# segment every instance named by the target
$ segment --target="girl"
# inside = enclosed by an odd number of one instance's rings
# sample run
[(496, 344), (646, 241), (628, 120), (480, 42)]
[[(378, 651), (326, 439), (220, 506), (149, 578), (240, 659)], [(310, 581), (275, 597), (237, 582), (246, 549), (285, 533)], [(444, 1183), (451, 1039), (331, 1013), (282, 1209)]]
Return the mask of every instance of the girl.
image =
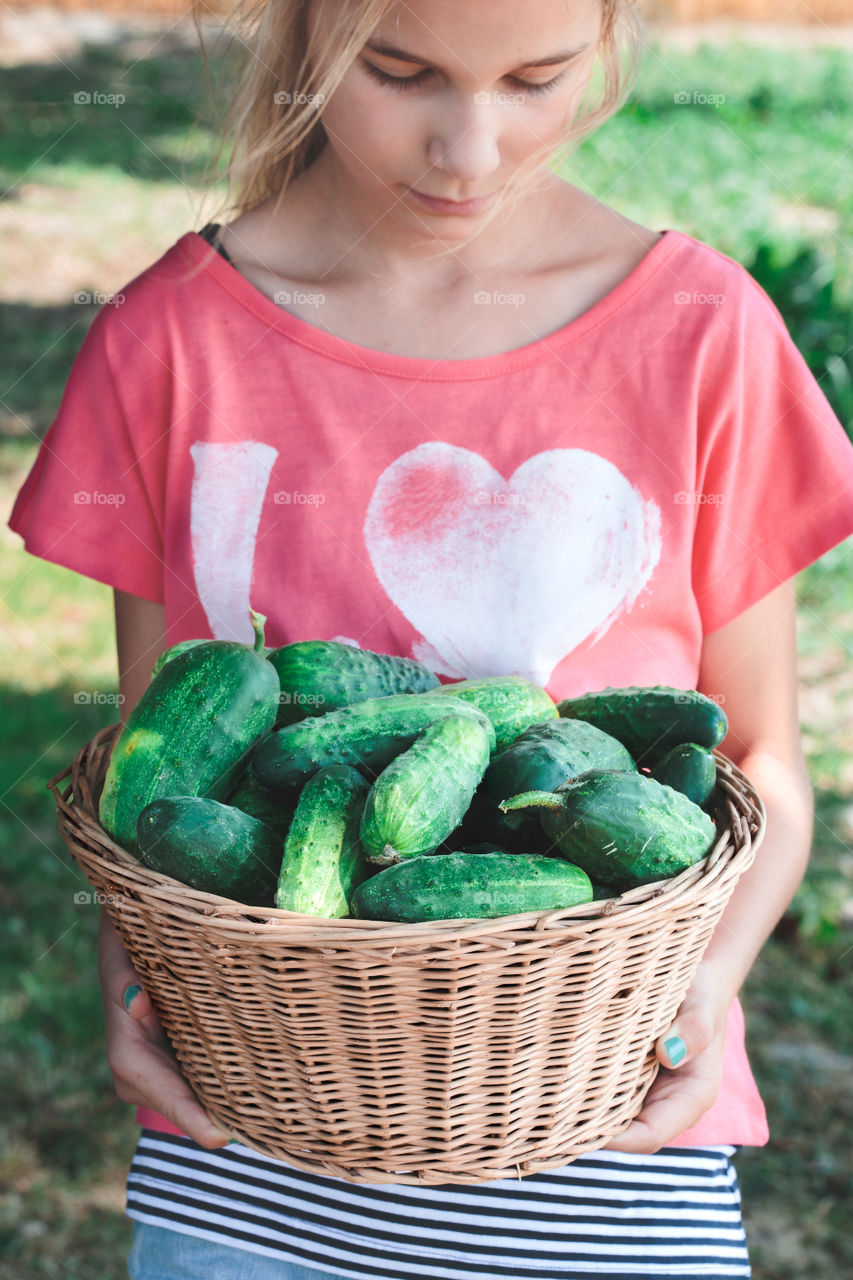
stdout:
[(749, 1276), (732, 1155), (736, 1145), (766, 1142), (765, 1114), (746, 1060), (737, 990), (803, 874), (811, 836), (811, 795), (797, 728), (793, 575), (853, 531), (853, 451), (767, 296), (737, 263), (681, 232), (643, 228), (556, 176), (553, 157), (612, 114), (626, 95), (637, 29), (627, 0), (269, 0), (260, 11), (231, 111), (233, 220), (186, 233), (97, 316), (76, 360), (61, 407), (11, 515), (29, 550), (113, 586), (124, 712), (137, 702), (158, 653), (183, 637), (248, 638), (248, 602), (268, 616), (268, 644), (329, 637), (420, 659), (446, 678), (518, 672), (546, 686), (555, 699), (614, 684), (695, 686), (724, 703), (731, 727), (723, 746), (763, 794), (769, 829), (754, 866), (739, 885), (674, 1024), (656, 1046), (663, 1070), (636, 1121), (607, 1148), (552, 1173), (467, 1187), (368, 1185), (306, 1174), (227, 1142), (197, 1103), (167, 1050), (152, 1006), (106, 918), (100, 946), (109, 1056), (119, 1098), (139, 1104), (144, 1127), (128, 1185), (133, 1277), (507, 1277)]

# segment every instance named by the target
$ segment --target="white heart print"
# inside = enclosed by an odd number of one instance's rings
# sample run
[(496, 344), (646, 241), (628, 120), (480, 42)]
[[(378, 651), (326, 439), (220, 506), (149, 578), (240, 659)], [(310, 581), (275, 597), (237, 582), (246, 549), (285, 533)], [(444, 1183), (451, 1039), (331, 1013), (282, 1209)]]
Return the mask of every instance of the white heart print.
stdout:
[(656, 568), (661, 553), (660, 510), (654, 501), (646, 500), (611, 461), (583, 449), (553, 449), (531, 456), (506, 481), (481, 454), (443, 442), (430, 442), (399, 456), (379, 477), (365, 517), (365, 541), (374, 569), (388, 596), (424, 639), (413, 644), (413, 655), (438, 673), (458, 678), (517, 673), (546, 686), (555, 667), (584, 640), (601, 638), (621, 612), (630, 608)]

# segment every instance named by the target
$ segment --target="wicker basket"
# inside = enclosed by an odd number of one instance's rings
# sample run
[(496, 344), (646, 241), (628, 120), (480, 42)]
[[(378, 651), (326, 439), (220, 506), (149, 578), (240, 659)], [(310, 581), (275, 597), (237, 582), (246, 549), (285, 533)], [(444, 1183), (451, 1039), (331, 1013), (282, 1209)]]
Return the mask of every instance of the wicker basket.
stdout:
[(185, 1075), (211, 1118), (249, 1147), (302, 1169), (353, 1181), (464, 1184), (552, 1169), (604, 1144), (632, 1121), (658, 1071), (653, 1045), (673, 1019), (738, 877), (749, 866), (764, 829), (764, 806), (745, 776), (717, 752), (718, 839), (706, 860), (671, 880), (634, 890), (606, 903), (488, 920), (405, 924), (315, 918), (274, 909), (251, 908), (189, 888), (138, 863), (109, 838), (97, 822), (97, 802), (118, 724), (102, 730), (51, 783), (63, 838), (115, 923), (163, 1023)]

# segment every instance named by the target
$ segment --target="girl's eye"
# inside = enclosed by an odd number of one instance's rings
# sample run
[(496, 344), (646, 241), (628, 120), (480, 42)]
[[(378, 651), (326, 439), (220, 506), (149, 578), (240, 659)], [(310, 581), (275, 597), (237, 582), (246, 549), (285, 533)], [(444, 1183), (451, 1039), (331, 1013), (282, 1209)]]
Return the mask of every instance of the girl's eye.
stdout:
[(368, 73), (380, 83), (396, 90), (403, 90), (422, 82), (430, 74), (426, 69), (412, 76), (406, 77), (396, 77), (385, 72), (370, 62), (364, 61), (363, 64)]
[(522, 79), (511, 77), (518, 86), (525, 91), (535, 94), (540, 94), (545, 93), (554, 88), (565, 77), (565, 71), (560, 73), (549, 81), (538, 83), (527, 82)]
[[(399, 77), (390, 75), (366, 60), (362, 63), (368, 73), (380, 83), (396, 91), (402, 91), (419, 86), (429, 77), (430, 73), (427, 69), (408, 77)], [(545, 93), (554, 88), (562, 80), (567, 72), (563, 71), (549, 81), (542, 83), (535, 83), (526, 81), (521, 78), (512, 76), (506, 77), (520, 90), (534, 95)]]

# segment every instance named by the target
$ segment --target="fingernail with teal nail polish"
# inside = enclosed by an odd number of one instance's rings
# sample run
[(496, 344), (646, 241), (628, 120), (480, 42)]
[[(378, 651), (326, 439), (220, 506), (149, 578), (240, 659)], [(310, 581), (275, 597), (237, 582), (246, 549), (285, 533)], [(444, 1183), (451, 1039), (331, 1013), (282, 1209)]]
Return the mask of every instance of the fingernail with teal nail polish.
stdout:
[(686, 1046), (682, 1038), (678, 1036), (672, 1036), (664, 1041), (664, 1047), (670, 1060), (672, 1066), (678, 1065), (684, 1058), (686, 1054)]
[(123, 1001), (126, 1011), (128, 1011), (131, 1004), (135, 997), (141, 993), (141, 986), (134, 984), (127, 988), (124, 994)]

